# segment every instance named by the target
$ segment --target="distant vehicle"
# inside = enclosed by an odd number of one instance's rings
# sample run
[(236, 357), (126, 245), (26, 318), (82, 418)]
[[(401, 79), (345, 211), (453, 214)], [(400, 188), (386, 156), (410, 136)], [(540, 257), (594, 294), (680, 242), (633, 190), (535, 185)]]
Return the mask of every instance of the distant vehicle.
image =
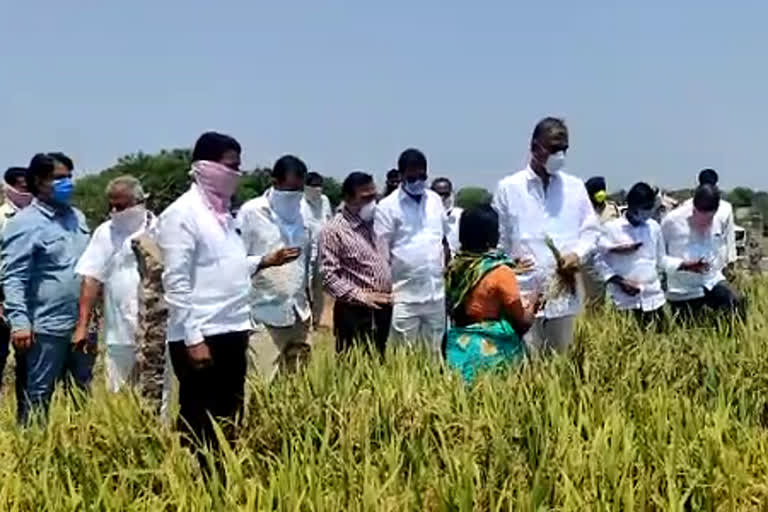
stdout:
[(746, 257), (746, 250), (748, 239), (748, 232), (743, 228), (738, 226), (734, 226), (735, 236), (735, 241), (737, 257), (737, 261), (743, 261)]

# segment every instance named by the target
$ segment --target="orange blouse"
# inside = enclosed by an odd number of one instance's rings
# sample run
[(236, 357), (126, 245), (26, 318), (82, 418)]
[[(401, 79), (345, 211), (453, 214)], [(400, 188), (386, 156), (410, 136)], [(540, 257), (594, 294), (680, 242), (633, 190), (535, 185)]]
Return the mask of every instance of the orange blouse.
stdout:
[(500, 266), (486, 274), (484, 278), (468, 294), (464, 302), (465, 316), (474, 323), (487, 320), (496, 320), (501, 318), (503, 312), (507, 312), (509, 318), (514, 304), (521, 301), (521, 297), (515, 271), (507, 266)]

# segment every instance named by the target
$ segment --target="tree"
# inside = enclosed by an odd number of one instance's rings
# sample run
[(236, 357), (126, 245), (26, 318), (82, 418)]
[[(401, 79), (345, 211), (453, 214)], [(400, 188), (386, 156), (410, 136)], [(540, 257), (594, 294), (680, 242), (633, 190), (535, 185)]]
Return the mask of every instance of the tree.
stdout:
[[(106, 187), (110, 180), (123, 175), (132, 175), (140, 180), (147, 195), (147, 207), (156, 214), (160, 213), (187, 190), (190, 184), (191, 149), (172, 149), (149, 155), (141, 152), (120, 157), (115, 165), (104, 170), (97, 174), (86, 176), (77, 180), (74, 196), (74, 204), (83, 211), (92, 227), (96, 226), (108, 217), (108, 202), (105, 191)], [(240, 180), (233, 204), (236, 207), (248, 200), (263, 194), (272, 184), (270, 168), (258, 168), (245, 172)], [(324, 191), (335, 208), (341, 200), (341, 185), (334, 178), (325, 178)]]
[(752, 205), (756, 195), (756, 192), (747, 187), (736, 187), (727, 194), (726, 195), (727, 200), (735, 207), (748, 207)]
[[(74, 204), (83, 211), (93, 228), (108, 217), (108, 202), (105, 191), (107, 184), (114, 178), (124, 175), (132, 175), (140, 180), (147, 195), (147, 207), (156, 214), (160, 213), (187, 190), (190, 184), (190, 171), (191, 150), (187, 149), (162, 150), (158, 154), (148, 155), (142, 152), (121, 157), (115, 165), (96, 174), (77, 179), (74, 196)], [(268, 169), (256, 169), (245, 173), (239, 184), (235, 199), (236, 204), (262, 194), (271, 183)]]
[(456, 203), (460, 208), (468, 209), (482, 205), (487, 205), (491, 203), (492, 199), (492, 195), (487, 189), (480, 187), (464, 187), (457, 192), (456, 197)]

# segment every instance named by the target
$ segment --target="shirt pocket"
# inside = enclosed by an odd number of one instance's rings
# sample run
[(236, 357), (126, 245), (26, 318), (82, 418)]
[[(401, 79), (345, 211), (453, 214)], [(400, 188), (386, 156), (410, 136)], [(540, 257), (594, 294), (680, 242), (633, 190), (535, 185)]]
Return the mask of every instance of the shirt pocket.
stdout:
[(40, 243), (42, 251), (42, 259), (44, 264), (46, 263), (51, 266), (58, 267), (65, 266), (70, 263), (73, 259), (70, 248), (70, 241), (64, 232), (45, 234), (41, 239)]

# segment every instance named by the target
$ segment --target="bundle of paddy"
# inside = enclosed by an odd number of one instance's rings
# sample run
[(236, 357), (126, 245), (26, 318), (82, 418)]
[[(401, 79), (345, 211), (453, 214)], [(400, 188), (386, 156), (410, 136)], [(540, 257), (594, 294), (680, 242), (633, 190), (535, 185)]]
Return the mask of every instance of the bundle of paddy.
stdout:
[(568, 271), (564, 269), (564, 261), (561, 253), (550, 236), (545, 236), (545, 243), (552, 253), (556, 263), (556, 272), (552, 280), (550, 281), (544, 297), (548, 300), (558, 299), (570, 295), (575, 295), (577, 291), (576, 279), (574, 271)]

